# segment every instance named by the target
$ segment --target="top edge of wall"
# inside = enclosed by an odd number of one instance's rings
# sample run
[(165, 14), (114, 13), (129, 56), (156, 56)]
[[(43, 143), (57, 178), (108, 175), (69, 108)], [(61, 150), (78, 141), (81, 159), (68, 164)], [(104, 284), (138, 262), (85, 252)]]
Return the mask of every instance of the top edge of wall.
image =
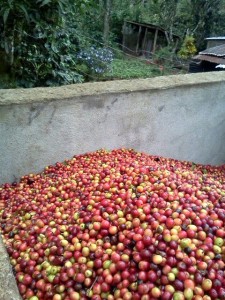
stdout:
[(225, 71), (215, 72), (199, 73), (179, 75), (162, 76), (144, 79), (120, 80), (88, 83), (67, 85), (58, 87), (43, 87), (24, 89), (20, 88), (16, 89), (0, 89), (0, 105), (21, 104), (39, 102), (46, 102), (61, 99), (68, 99), (85, 96), (106, 94), (109, 93), (113, 94), (155, 90), (169, 89), (182, 86), (184, 87), (209, 84), (212, 83), (225, 83)]

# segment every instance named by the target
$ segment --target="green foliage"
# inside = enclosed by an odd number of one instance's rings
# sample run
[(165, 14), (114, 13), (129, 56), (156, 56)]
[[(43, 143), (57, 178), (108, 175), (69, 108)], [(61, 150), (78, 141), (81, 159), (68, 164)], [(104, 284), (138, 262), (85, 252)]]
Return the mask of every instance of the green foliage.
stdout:
[(142, 22), (151, 23), (160, 26), (166, 30), (168, 45), (173, 44), (173, 33), (181, 37), (181, 38), (187, 35), (193, 35), (196, 41), (196, 46), (199, 50), (205, 47), (205, 38), (214, 35), (224, 35), (225, 17), (225, 0), (217, 0), (213, 1), (209, 0), (157, 0), (135, 1), (128, 0), (120, 1), (115, 0), (113, 15), (113, 28), (115, 28), (120, 21), (120, 27), (122, 26), (121, 21), (123, 19), (134, 20)]
[(102, 80), (116, 80), (123, 79), (146, 78), (150, 78), (158, 76), (165, 75), (180, 74), (185, 72), (182, 70), (174, 69), (171, 64), (170, 66), (169, 64), (165, 65), (161, 65), (157, 63), (155, 63), (151, 60), (147, 60), (139, 58), (129, 58), (125, 56), (124, 57), (119, 59), (117, 58), (112, 62), (112, 66), (111, 70), (103, 75)]
[(16, 81), (7, 74), (0, 74), (0, 89), (16, 88), (17, 86), (17, 85)]
[(111, 70), (104, 75), (104, 79), (121, 79), (142, 78), (146, 78), (155, 76), (160, 75), (160, 72), (159, 67), (149, 62), (140, 60), (141, 59), (130, 58), (132, 59), (126, 58), (122, 58), (124, 59), (116, 59), (112, 62), (112, 66)]
[(158, 49), (154, 55), (154, 60), (161, 64), (171, 65), (173, 62), (174, 57), (175, 55), (173, 50), (173, 46), (169, 45), (168, 46), (160, 48), (159, 51)]
[[(0, 11), (0, 52), (5, 54), (7, 66), (4, 72), (8, 74), (2, 82), (2, 87), (9, 78), (13, 78), (12, 85), (28, 87), (39, 86), (54, 86), (86, 81), (97, 76), (97, 81), (103, 78), (105, 74), (94, 74), (86, 60), (78, 60), (77, 55), (81, 49), (89, 49), (94, 45), (101, 48), (106, 40), (109, 47), (118, 48), (118, 43), (122, 44), (122, 27), (125, 20), (130, 20), (151, 23), (161, 26), (166, 30), (167, 46), (157, 51), (154, 58), (159, 64), (169, 65), (174, 60), (175, 54), (173, 35), (176, 34), (185, 39), (179, 53), (182, 58), (192, 56), (196, 51), (195, 46), (199, 50), (203, 49), (205, 45), (204, 39), (211, 35), (224, 35), (225, 17), (225, 0), (219, 0), (126, 0), (75, 0), (1, 0)], [(121, 53), (113, 63), (113, 70), (104, 78), (119, 78), (148, 77), (150, 72), (157, 74), (159, 68), (151, 68), (141, 62), (141, 67), (130, 67), (134, 62), (124, 60)], [(191, 39), (187, 40), (187, 36), (194, 36), (195, 44)], [(106, 10), (109, 15), (106, 23)], [(107, 31), (107, 39), (103, 36)], [(109, 2), (108, 10), (106, 9)]]
[(13, 70), (20, 86), (30, 87), (35, 86), (54, 86), (74, 83), (82, 81), (82, 75), (79, 75), (76, 69), (76, 61), (75, 57), (76, 49), (74, 45), (76, 41), (73, 41), (70, 31), (66, 31), (58, 25), (53, 32), (52, 27), (45, 24), (44, 28), (40, 26), (36, 36), (30, 37), (31, 36), (24, 37), (23, 41), (19, 46), (17, 58), (13, 66)]
[(72, 0), (39, 0), (35, 1), (19, 0), (2, 0), (2, 5), (0, 9), (0, 24), (2, 30), (0, 35), (1, 47), (5, 51), (11, 74), (17, 82), (18, 86), (30, 87), (37, 86), (54, 86), (78, 82), (83, 80), (82, 76), (76, 70), (76, 62), (77, 40), (74, 36), (74, 31), (71, 25), (71, 21), (79, 7), (79, 14), (86, 4), (88, 5), (92, 2), (87, 0), (77, 1), (75, 5)]
[(216, 35), (216, 30), (214, 31), (216, 28), (215, 24), (217, 24), (219, 15), (218, 13), (220, 10), (221, 4), (222, 4), (221, 0), (213, 0), (215, 1), (207, 0), (191, 0), (190, 3), (190, 11), (192, 23), (192, 27), (190, 33), (193, 34), (196, 40), (196, 45), (198, 49), (202, 49), (205, 47), (205, 43), (204, 38), (209, 37), (213, 32), (213, 30)]
[(172, 34), (174, 30), (176, 21), (177, 19), (179, 3), (181, 1), (177, 0), (154, 0), (152, 1), (148, 1), (148, 5), (143, 12), (142, 17), (142, 18), (145, 22), (149, 22), (162, 27), (168, 32), (169, 37), (172, 41)]
[(181, 48), (179, 52), (178, 51), (178, 56), (183, 59), (187, 59), (192, 57), (192, 56), (196, 54), (197, 50), (195, 44), (195, 39), (191, 36), (186, 36), (183, 43)]

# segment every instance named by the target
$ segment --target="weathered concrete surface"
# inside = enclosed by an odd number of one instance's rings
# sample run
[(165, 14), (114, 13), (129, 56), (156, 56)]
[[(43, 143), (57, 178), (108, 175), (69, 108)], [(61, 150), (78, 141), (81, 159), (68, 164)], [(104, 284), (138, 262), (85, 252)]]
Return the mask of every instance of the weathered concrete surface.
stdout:
[(13, 181), (27, 173), (42, 171), (44, 166), (63, 160), (77, 154), (96, 150), (100, 148), (112, 149), (122, 147), (134, 148), (148, 153), (206, 164), (221, 164), (225, 162), (225, 72), (192, 74), (149, 79), (92, 83), (66, 86), (57, 88), (46, 88), (7, 90), (0, 90), (0, 170), (0, 182)]
[(0, 299), (3, 300), (20, 300), (22, 299), (19, 293), (16, 283), (15, 278), (12, 272), (12, 269), (10, 264), (8, 255), (4, 246), (1, 235), (0, 233)]
[(123, 80), (110, 81), (70, 85), (60, 87), (46, 88), (20, 89), (14, 89), (0, 90), (0, 105), (19, 104), (23, 103), (46, 102), (54, 101), (58, 99), (62, 100), (69, 99), (76, 97), (102, 95), (106, 94), (138, 92), (145, 91), (150, 91), (180, 87), (186, 87), (194, 85), (197, 86), (204, 86), (205, 84), (223, 82), (225, 81), (225, 72), (213, 72), (211, 73), (203, 73), (179, 75), (165, 76), (158, 77), (147, 79)]

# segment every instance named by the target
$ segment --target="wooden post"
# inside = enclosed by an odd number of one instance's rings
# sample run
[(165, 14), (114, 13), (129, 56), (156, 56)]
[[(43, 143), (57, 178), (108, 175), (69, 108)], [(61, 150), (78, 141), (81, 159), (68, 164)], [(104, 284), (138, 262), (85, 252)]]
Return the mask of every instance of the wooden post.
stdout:
[(175, 47), (174, 51), (175, 49), (174, 53), (176, 51), (178, 44), (178, 40), (179, 42), (178, 38), (176, 38)]
[(145, 32), (143, 43), (143, 47), (142, 45), (143, 49), (144, 53), (145, 51), (145, 57), (146, 55), (146, 51), (147, 53), (146, 48), (146, 40), (148, 31), (148, 27), (146, 27)]
[(153, 47), (152, 53), (154, 54), (156, 49), (157, 41), (158, 33), (158, 29), (156, 29), (154, 38)]
[(138, 55), (139, 45), (140, 38), (141, 30), (141, 25), (139, 25), (138, 38), (137, 39), (136, 52)]
[(122, 44), (122, 48), (123, 52), (126, 52), (125, 43), (126, 43), (125, 38), (126, 30), (126, 26), (127, 22), (125, 20), (123, 25), (122, 32), (123, 37)]

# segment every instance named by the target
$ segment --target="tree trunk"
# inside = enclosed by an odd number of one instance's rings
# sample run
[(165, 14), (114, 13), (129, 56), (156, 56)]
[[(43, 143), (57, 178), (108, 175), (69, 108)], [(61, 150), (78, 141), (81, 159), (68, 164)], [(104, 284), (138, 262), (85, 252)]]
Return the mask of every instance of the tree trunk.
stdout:
[(104, 22), (103, 37), (104, 45), (107, 46), (109, 41), (110, 24), (110, 18), (112, 2), (111, 0), (104, 0), (104, 10), (105, 8), (104, 17)]

